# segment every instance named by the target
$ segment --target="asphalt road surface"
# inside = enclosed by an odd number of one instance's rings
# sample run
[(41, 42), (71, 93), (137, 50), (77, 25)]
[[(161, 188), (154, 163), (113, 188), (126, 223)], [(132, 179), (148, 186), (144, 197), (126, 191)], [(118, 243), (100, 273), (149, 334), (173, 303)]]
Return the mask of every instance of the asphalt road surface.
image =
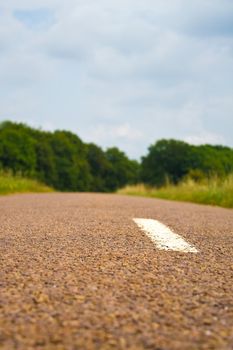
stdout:
[[(31, 194), (0, 197), (0, 342), (0, 349), (9, 350), (15, 349), (72, 350), (112, 349), (123, 350), (187, 350), (211, 349), (222, 350), (233, 349), (233, 210), (158, 200), (123, 196), (98, 194)], [(135, 222), (134, 218), (153, 219), (167, 226), (198, 251), (197, 253), (166, 250), (160, 250), (152, 240)]]

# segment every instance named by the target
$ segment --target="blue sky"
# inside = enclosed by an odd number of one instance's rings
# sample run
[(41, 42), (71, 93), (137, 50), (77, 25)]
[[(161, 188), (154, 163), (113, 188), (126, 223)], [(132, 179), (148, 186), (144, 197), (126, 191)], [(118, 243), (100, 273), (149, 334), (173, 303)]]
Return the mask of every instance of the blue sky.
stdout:
[(68, 129), (76, 133), (86, 142), (95, 142), (104, 147), (116, 145), (132, 157), (137, 158), (146, 153), (147, 147), (160, 138), (178, 138), (196, 144), (205, 143), (233, 145), (233, 0), (227, 0), (124, 0), (39, 0), (9, 0), (0, 6), (0, 120), (8, 119), (25, 122), (47, 130)]
[(32, 10), (28, 9), (24, 9), (20, 10), (21, 9), (16, 9), (13, 13), (13, 17), (21, 23), (27, 27), (32, 30), (38, 30), (49, 29), (54, 24), (55, 24), (53, 13), (51, 10), (44, 8), (39, 8)]

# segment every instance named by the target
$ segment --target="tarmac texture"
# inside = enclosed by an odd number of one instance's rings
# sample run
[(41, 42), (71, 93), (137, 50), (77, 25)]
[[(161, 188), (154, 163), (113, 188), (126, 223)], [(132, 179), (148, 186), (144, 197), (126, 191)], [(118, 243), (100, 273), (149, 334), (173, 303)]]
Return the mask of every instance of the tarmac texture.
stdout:
[[(34, 194), (0, 197), (0, 350), (111, 350), (141, 350), (145, 349), (158, 350), (233, 350), (233, 210), (151, 199), (104, 194), (55, 194)], [(159, 220), (199, 250), (197, 254), (158, 250), (151, 240), (139, 228), (133, 221), (133, 217)]]

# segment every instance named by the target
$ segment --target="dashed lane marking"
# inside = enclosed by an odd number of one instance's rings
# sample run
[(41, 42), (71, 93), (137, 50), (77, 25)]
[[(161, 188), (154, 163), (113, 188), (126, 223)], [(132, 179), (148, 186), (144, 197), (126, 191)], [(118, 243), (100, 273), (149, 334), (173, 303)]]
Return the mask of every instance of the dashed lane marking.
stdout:
[(198, 253), (198, 250), (185, 241), (181, 236), (175, 233), (165, 225), (156, 220), (137, 218), (132, 219), (139, 227), (142, 231), (146, 233), (149, 238), (153, 241), (158, 249), (163, 250), (169, 250), (188, 253)]

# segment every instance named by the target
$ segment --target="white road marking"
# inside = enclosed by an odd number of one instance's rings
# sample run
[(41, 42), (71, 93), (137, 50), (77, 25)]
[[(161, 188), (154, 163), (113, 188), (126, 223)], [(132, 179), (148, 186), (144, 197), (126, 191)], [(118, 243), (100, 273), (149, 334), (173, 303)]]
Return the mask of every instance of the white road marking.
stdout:
[(156, 220), (137, 218), (132, 219), (147, 235), (154, 242), (158, 249), (163, 250), (171, 250), (180, 252), (191, 253), (198, 253), (198, 250), (185, 241), (182, 237), (170, 230), (168, 227)]

